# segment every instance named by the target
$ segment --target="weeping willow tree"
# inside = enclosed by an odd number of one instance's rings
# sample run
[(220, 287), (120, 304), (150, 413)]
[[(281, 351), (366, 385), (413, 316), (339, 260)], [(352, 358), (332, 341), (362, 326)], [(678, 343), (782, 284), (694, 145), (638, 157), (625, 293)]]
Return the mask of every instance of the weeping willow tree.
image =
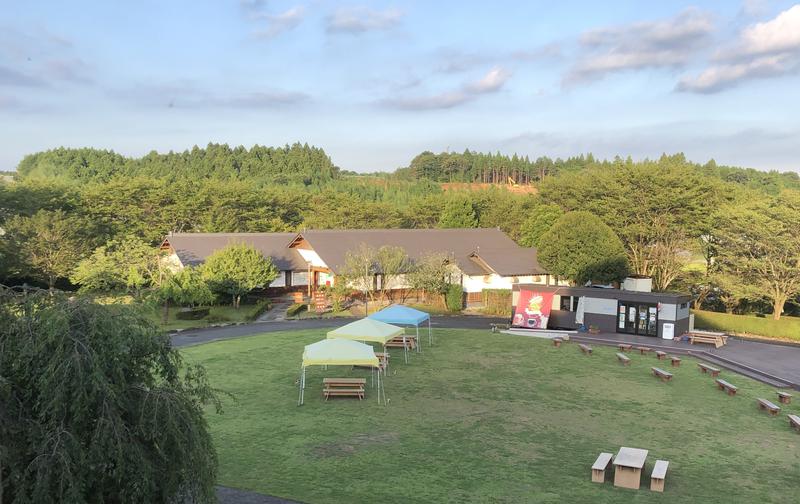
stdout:
[(34, 291), (14, 292), (0, 287), (0, 502), (70, 502), (74, 503), (213, 502), (217, 459), (203, 414), (204, 405), (212, 405), (220, 412), (220, 402), (202, 367), (185, 365), (167, 337), (133, 308), (102, 306), (83, 298), (69, 298), (60, 294)]

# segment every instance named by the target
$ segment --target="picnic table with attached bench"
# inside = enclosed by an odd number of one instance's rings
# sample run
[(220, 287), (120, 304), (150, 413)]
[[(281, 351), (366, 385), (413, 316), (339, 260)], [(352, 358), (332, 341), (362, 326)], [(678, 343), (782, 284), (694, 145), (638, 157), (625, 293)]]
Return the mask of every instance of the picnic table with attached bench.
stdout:
[(663, 492), (666, 475), (669, 463), (668, 461), (661, 460), (657, 460), (655, 464), (651, 473), (651, 491)]
[(792, 394), (791, 394), (787, 392), (780, 391), (776, 391), (778, 396), (779, 402), (783, 404), (790, 404), (791, 402)]
[(700, 343), (706, 343), (715, 345), (715, 348), (719, 348), (726, 344), (727, 342), (728, 335), (721, 333), (695, 331), (687, 333), (691, 344)]
[(401, 348), (406, 347), (410, 350), (417, 348), (416, 336), (407, 335), (405, 336), (399, 336), (389, 341), (385, 345), (385, 347), (390, 348)]
[(719, 389), (720, 390), (724, 390), (727, 394), (732, 396), (736, 395), (738, 388), (726, 381), (720, 378), (716, 379), (716, 383)]
[(791, 427), (799, 432), (800, 432), (800, 416), (799, 416), (792, 414), (788, 415), (790, 426)]
[(616, 355), (619, 361), (624, 365), (629, 365), (630, 363), (630, 358), (628, 357), (623, 353), (616, 353)]
[(606, 452), (600, 454), (594, 463), (592, 467), (592, 482), (599, 483), (603, 483), (605, 478), (605, 473), (608, 467), (612, 460), (613, 456), (611, 453), (604, 453)]
[(590, 355), (592, 354), (592, 349), (590, 346), (583, 344), (579, 344), (579, 347), (582, 353)]
[(362, 378), (323, 378), (323, 394), (326, 401), (332, 396), (343, 396), (356, 397), (360, 400), (364, 398), (364, 391), (366, 379)]
[(639, 489), (641, 477), (641, 472), (648, 454), (647, 450), (633, 448), (621, 447), (613, 462), (615, 469), (615, 474), (614, 485), (620, 487), (635, 489)]
[(654, 376), (658, 377), (662, 381), (666, 382), (671, 380), (673, 376), (672, 374), (657, 367), (652, 367), (651, 369)]
[(703, 363), (699, 363), (697, 364), (702, 373), (710, 373), (712, 377), (716, 377), (720, 374), (720, 370), (709, 365)]
[(779, 413), (781, 408), (766, 399), (761, 398), (757, 398), (757, 401), (759, 409), (769, 411), (770, 415), (775, 416)]

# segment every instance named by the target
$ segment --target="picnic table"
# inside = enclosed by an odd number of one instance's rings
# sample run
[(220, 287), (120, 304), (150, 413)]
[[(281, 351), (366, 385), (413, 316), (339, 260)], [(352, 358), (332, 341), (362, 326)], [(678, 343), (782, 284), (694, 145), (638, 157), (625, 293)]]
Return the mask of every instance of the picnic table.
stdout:
[(693, 331), (687, 333), (691, 344), (702, 343), (713, 344), (717, 348), (724, 346), (727, 342), (728, 335), (723, 333), (704, 331)]
[(356, 397), (361, 401), (364, 397), (366, 379), (362, 378), (323, 378), (323, 394), (326, 401), (332, 396), (345, 396)]
[(625, 447), (621, 447), (613, 462), (615, 469), (615, 474), (614, 485), (619, 487), (637, 489), (640, 487), (641, 473), (645, 463), (648, 454), (648, 450)]

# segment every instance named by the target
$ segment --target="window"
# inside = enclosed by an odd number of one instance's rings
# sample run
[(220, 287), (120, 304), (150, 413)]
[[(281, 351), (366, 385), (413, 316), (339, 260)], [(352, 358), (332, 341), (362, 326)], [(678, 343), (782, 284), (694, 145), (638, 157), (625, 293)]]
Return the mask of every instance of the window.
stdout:
[(560, 298), (560, 303), (559, 310), (564, 311), (576, 312), (578, 304), (579, 296), (563, 296), (563, 294)]
[(680, 305), (680, 309), (686, 309), (688, 307), (688, 303), (681, 303)]

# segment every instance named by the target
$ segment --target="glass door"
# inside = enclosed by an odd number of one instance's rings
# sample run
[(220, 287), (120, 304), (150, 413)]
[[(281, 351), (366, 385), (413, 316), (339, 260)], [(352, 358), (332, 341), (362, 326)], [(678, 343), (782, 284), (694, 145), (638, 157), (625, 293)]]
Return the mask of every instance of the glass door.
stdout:
[(617, 332), (632, 334), (651, 336), (657, 336), (658, 321), (657, 312), (657, 308), (656, 304), (619, 301), (617, 315)]

